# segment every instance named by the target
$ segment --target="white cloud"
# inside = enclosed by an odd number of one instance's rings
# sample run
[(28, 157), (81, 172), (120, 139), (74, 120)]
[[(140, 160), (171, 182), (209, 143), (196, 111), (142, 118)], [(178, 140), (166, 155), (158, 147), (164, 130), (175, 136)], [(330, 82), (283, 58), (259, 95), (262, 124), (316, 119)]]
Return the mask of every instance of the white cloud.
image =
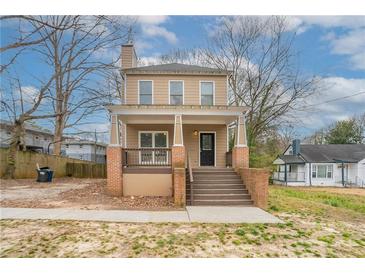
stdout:
[(335, 34), (327, 35), (326, 39), (330, 42), (331, 53), (339, 55), (348, 55), (350, 59), (350, 62), (354, 69), (365, 69), (365, 28), (363, 29), (358, 29), (350, 31), (343, 35), (337, 36)]
[(142, 33), (144, 35), (148, 37), (161, 37), (165, 39), (168, 43), (173, 44), (177, 44), (178, 40), (175, 33), (168, 30), (164, 27), (160, 25), (165, 23), (169, 20), (169, 16), (138, 16), (138, 21), (141, 27)]
[(165, 38), (168, 42), (172, 44), (176, 44), (177, 42), (177, 38), (175, 34), (175, 33), (168, 31), (166, 28), (154, 25), (145, 25), (141, 27), (145, 35), (153, 37), (160, 37), (158, 36)]
[[(363, 113), (365, 110), (364, 106), (365, 104), (365, 93), (354, 96), (353, 95), (361, 92), (365, 92), (365, 79), (355, 79), (339, 77), (329, 77), (321, 79), (323, 85), (320, 93), (308, 100), (307, 104), (312, 107), (305, 108), (300, 114), (300, 119), (303, 123), (304, 127), (314, 130), (327, 126), (335, 121), (349, 118), (357, 114)], [(353, 96), (348, 98), (343, 98), (347, 96)], [(335, 101), (331, 100), (341, 98)]]
[(331, 53), (338, 55), (344, 55), (348, 56), (351, 67), (353, 69), (365, 70), (365, 16), (289, 16), (287, 18), (289, 30), (295, 31), (299, 34), (307, 30), (313, 26), (318, 26), (325, 29), (342, 28), (342, 35), (336, 35), (335, 31), (330, 31), (322, 37), (322, 41), (329, 42)]
[(158, 25), (166, 22), (169, 18), (168, 16), (140, 16), (139, 15), (138, 20), (141, 24)]
[(292, 30), (299, 28), (303, 28), (307, 29), (312, 26), (319, 26), (325, 28), (330, 28), (341, 27), (351, 29), (365, 27), (365, 16), (288, 16), (288, 23)]
[(36, 100), (39, 94), (39, 90), (33, 86), (22, 86), (21, 89), (24, 101), (28, 102)]

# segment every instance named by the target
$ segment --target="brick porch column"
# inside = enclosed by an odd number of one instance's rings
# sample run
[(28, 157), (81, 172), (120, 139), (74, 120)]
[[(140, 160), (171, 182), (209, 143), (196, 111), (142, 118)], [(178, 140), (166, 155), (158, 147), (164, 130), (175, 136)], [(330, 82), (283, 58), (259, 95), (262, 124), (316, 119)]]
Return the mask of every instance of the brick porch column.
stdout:
[(123, 185), (122, 162), (122, 158), (124, 139), (125, 138), (123, 130), (123, 125), (121, 125), (117, 115), (111, 115), (110, 143), (107, 149), (107, 194), (114, 196), (123, 196)]
[(249, 149), (247, 145), (247, 137), (246, 132), (245, 117), (244, 115), (240, 115), (237, 120), (237, 125), (235, 131), (235, 144), (232, 150), (232, 164), (233, 168), (237, 171), (241, 168), (248, 168), (249, 166)]
[(185, 152), (185, 147), (183, 143), (182, 117), (183, 115), (175, 115), (174, 132), (174, 141), (171, 152), (172, 156), (171, 164), (172, 166), (173, 185), (173, 189), (174, 201), (176, 206), (185, 206), (186, 200), (185, 190), (186, 186), (185, 169), (185, 161), (186, 157)]

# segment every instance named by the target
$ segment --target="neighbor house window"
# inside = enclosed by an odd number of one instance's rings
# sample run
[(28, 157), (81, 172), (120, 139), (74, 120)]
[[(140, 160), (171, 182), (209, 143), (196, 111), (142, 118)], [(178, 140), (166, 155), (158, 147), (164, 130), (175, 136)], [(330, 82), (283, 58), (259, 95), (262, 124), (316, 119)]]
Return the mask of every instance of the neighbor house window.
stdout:
[(333, 177), (333, 169), (332, 165), (313, 165), (312, 170), (312, 178), (319, 178), (323, 179), (327, 178), (329, 179)]
[(175, 105), (182, 105), (183, 103), (184, 86), (183, 81), (170, 81), (169, 84), (170, 103), (170, 104)]
[(200, 96), (201, 96), (200, 100), (201, 105), (214, 105), (214, 86), (213, 82), (200, 82)]
[(144, 80), (143, 81), (139, 81), (139, 104), (152, 104), (153, 102), (153, 93), (152, 89), (153, 89), (152, 85), (152, 81), (148, 81)]

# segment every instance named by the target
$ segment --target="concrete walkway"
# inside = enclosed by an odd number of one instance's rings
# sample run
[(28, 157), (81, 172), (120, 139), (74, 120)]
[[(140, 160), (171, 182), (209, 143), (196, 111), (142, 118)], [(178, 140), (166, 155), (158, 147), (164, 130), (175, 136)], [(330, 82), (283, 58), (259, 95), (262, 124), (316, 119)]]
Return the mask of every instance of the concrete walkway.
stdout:
[(186, 210), (176, 211), (148, 211), (126, 210), (88, 210), (68, 209), (56, 208), (48, 209), (26, 208), (0, 208), (0, 215), (1, 219), (29, 219), (33, 220), (37, 219), (58, 220), (71, 220), (94, 221), (123, 222), (148, 223), (148, 222), (159, 223), (163, 222), (186, 223), (192, 222), (201, 223), (280, 223), (281, 220), (261, 209), (254, 207), (220, 207), (216, 206), (212, 207), (204, 206), (187, 206)]

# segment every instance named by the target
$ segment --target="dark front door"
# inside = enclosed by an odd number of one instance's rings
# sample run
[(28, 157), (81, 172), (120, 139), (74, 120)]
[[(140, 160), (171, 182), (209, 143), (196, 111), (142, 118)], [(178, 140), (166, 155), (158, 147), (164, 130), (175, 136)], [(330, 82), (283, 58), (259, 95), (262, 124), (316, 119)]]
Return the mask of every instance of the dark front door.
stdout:
[(200, 166), (214, 166), (215, 164), (215, 137), (214, 133), (200, 133)]

